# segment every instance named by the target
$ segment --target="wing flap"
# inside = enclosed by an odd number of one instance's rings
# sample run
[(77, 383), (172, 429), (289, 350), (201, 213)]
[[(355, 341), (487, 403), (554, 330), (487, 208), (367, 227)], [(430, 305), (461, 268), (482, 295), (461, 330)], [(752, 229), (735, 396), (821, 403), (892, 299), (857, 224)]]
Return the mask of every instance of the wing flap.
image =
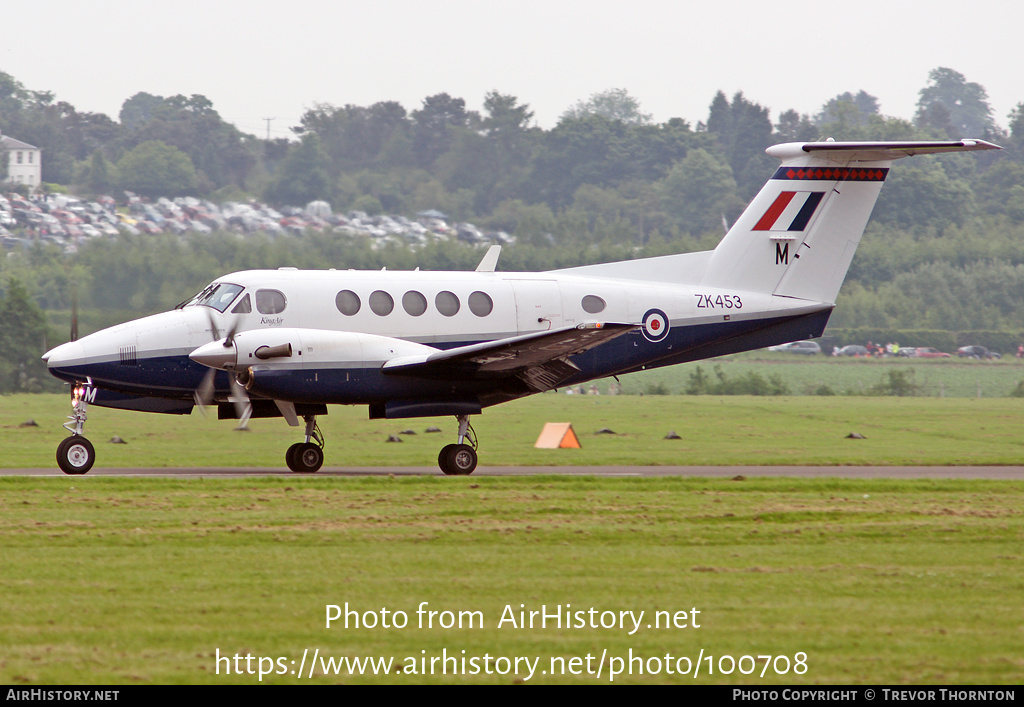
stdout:
[(536, 392), (550, 389), (580, 370), (567, 358), (637, 329), (637, 325), (618, 323), (588, 323), (577, 326), (519, 336), (437, 352), (425, 355), (400, 357), (384, 363), (383, 370), (387, 374), (459, 379), (515, 376)]

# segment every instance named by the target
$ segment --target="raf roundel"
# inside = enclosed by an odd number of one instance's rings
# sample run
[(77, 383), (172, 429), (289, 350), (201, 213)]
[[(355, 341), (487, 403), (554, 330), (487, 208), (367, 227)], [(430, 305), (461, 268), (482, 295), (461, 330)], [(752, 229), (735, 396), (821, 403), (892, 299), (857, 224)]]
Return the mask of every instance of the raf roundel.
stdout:
[(669, 320), (666, 314), (660, 309), (650, 309), (645, 314), (642, 321), (643, 325), (642, 331), (644, 335), (649, 341), (656, 342), (662, 341), (667, 337), (670, 327)]

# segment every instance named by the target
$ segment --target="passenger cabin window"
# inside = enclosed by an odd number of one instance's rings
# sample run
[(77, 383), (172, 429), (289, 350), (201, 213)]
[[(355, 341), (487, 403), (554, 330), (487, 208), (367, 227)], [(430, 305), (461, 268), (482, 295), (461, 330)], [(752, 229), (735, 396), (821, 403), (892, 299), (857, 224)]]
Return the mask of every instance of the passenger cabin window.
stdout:
[(341, 313), (347, 316), (353, 316), (358, 313), (361, 307), (361, 301), (358, 295), (352, 291), (348, 290), (343, 290), (336, 295), (336, 307)]
[(606, 302), (600, 297), (592, 295), (588, 295), (583, 297), (581, 304), (583, 309), (588, 313), (595, 314), (602, 312), (606, 306)]
[(460, 302), (457, 296), (453, 293), (449, 291), (442, 291), (437, 294), (435, 298), (435, 307), (441, 314), (447, 317), (451, 317), (458, 313), (460, 309)]
[(415, 317), (421, 316), (427, 310), (427, 301), (422, 293), (415, 291), (407, 291), (402, 299), (403, 307), (408, 314)]
[(390, 314), (394, 308), (394, 301), (389, 293), (379, 290), (374, 292), (370, 295), (369, 302), (369, 306), (374, 313), (380, 316), (385, 316)]
[(284, 311), (286, 307), (286, 298), (281, 291), (269, 290), (257, 290), (255, 298), (257, 311), (262, 314), (277, 314)]
[(475, 291), (469, 296), (468, 305), (473, 314), (479, 317), (484, 317), (490, 314), (493, 309), (493, 301), (485, 292)]

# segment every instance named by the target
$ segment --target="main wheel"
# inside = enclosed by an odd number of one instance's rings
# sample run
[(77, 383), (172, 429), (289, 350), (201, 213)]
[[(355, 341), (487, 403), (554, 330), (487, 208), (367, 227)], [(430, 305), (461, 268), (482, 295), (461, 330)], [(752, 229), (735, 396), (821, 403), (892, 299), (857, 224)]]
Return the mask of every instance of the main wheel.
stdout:
[(474, 449), (468, 445), (462, 444), (451, 444), (443, 448), (439, 456), (439, 466), (446, 475), (471, 475), (477, 465), (478, 458)]
[(95, 462), (95, 450), (90, 441), (81, 435), (72, 435), (61, 442), (57, 448), (56, 459), (59, 467), (65, 474), (74, 475), (81, 475), (87, 473)]
[(323, 451), (320, 447), (312, 443), (307, 442), (293, 445), (289, 448), (286, 454), (286, 461), (290, 470), (297, 473), (313, 473), (318, 471), (322, 466), (324, 459)]
[(301, 445), (301, 443), (295, 443), (288, 447), (286, 451), (286, 466), (292, 471), (296, 471), (294, 457), (298, 449)]

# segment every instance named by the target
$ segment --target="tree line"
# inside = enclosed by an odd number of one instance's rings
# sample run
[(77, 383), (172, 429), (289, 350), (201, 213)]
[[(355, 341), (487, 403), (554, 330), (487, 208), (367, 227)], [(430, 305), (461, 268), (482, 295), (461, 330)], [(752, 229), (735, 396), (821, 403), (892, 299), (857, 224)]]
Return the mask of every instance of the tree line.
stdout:
[(1003, 214), (1018, 222), (1024, 216), (1024, 102), (1009, 115), (1006, 130), (997, 124), (983, 87), (949, 68), (933, 69), (912, 120), (881, 115), (877, 99), (862, 91), (837, 95), (812, 116), (783, 109), (773, 123), (770, 110), (737, 93), (730, 98), (720, 91), (710, 101), (707, 118), (694, 126), (679, 117), (655, 124), (626, 91), (611, 89), (569, 107), (553, 129), (537, 128), (528, 104), (494, 90), (484, 97), (482, 112), (467, 110), (465, 100), (445, 93), (428, 96), (412, 111), (392, 100), (367, 106), (318, 104), (304, 113), (292, 139), (267, 140), (242, 132), (221, 118), (209, 99), (201, 95), (164, 97), (142, 92), (126, 99), (116, 120), (104, 114), (81, 112), (48, 92), (25, 89), (16, 79), (0, 71), (0, 131), (43, 149), (42, 181), (94, 194), (128, 190), (147, 197), (193, 195), (216, 199), (253, 197), (279, 206), (326, 199), (334, 208), (409, 214), (428, 208), (440, 209), (458, 220), (473, 220), (529, 238), (570, 212), (579, 236), (644, 243), (650, 238), (720, 231), (722, 219), (732, 220), (771, 173), (774, 161), (763, 152), (771, 144), (792, 140), (923, 139), (974, 137), (993, 140), (1010, 148), (1005, 153), (980, 159), (935, 157), (896, 171), (878, 210), (881, 221), (905, 226), (958, 224), (975, 214)]

